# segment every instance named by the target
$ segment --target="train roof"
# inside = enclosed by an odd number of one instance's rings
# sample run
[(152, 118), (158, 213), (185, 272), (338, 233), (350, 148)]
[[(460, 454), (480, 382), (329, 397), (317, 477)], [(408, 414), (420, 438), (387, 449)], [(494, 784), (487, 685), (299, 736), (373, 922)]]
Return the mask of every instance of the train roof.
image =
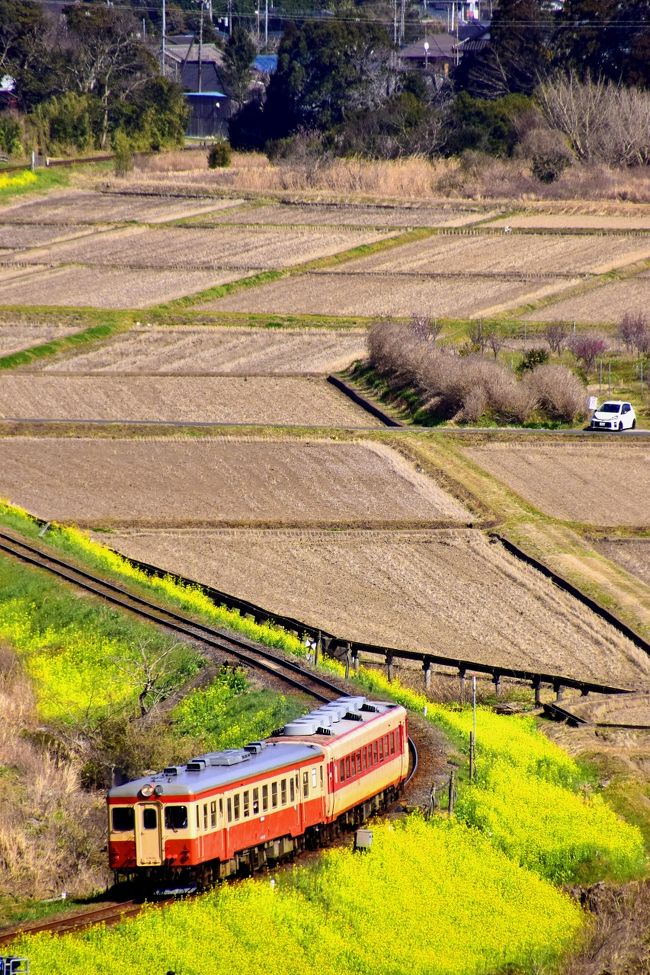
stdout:
[(184, 765), (170, 766), (161, 772), (148, 775), (112, 788), (108, 794), (108, 800), (131, 799), (141, 796), (148, 797), (191, 796), (307, 762), (323, 759), (328, 746), (381, 716), (402, 708), (395, 703), (368, 701), (364, 696), (347, 696), (330, 702), (287, 724), (281, 733), (266, 741), (253, 742), (243, 748), (202, 754)]
[(145, 794), (143, 787), (153, 786), (150, 795), (161, 796), (191, 796), (205, 791), (227, 786), (245, 779), (276, 771), (308, 761), (323, 759), (323, 749), (316, 744), (306, 744), (289, 740), (250, 743), (245, 749), (234, 749), (201, 755), (184, 765), (170, 766), (161, 772), (145, 776), (111, 788), (108, 794), (109, 800), (134, 798)]

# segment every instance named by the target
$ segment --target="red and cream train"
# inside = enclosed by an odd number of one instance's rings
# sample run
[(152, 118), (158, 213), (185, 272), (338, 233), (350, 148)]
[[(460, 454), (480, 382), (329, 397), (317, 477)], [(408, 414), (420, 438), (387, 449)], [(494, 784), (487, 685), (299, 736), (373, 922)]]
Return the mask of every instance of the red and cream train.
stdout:
[(409, 772), (407, 713), (400, 705), (344, 696), (286, 725), (282, 733), (240, 749), (204, 754), (181, 766), (175, 766), (110, 789), (108, 796), (110, 865), (118, 879), (128, 877), (203, 886), (241, 870), (254, 870), (303, 848), (314, 848), (327, 841), (343, 826), (356, 825), (396, 797)]

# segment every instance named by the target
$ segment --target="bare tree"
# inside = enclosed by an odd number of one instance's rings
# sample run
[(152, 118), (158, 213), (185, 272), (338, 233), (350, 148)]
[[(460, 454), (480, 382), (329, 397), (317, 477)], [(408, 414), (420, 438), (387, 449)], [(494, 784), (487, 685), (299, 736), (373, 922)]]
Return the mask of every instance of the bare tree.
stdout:
[(618, 336), (628, 351), (634, 351), (638, 354), (645, 354), (650, 347), (650, 330), (647, 318), (643, 312), (640, 311), (635, 313), (630, 312), (626, 312), (621, 320), (617, 332)]
[(491, 329), (487, 337), (487, 346), (493, 354), (495, 360), (497, 359), (499, 351), (500, 351), (504, 344), (504, 337), (495, 329)]
[(485, 329), (483, 321), (479, 320), (473, 324), (469, 332), (469, 341), (473, 347), (482, 353), (484, 353), (487, 344), (488, 334)]
[(568, 333), (566, 327), (561, 324), (555, 323), (547, 326), (545, 330), (544, 335), (551, 351), (557, 355), (559, 355), (566, 342)]
[(421, 339), (427, 341), (435, 341), (443, 327), (437, 320), (428, 316), (413, 314), (409, 323), (412, 334)]

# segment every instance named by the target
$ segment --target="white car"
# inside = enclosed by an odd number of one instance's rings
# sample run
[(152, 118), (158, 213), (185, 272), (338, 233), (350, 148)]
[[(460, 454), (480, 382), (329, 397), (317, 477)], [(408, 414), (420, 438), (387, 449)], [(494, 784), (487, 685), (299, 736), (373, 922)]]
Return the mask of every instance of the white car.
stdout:
[(590, 426), (593, 429), (621, 431), (625, 429), (634, 429), (636, 425), (636, 417), (633, 407), (629, 402), (619, 401), (608, 401), (597, 407), (592, 416)]

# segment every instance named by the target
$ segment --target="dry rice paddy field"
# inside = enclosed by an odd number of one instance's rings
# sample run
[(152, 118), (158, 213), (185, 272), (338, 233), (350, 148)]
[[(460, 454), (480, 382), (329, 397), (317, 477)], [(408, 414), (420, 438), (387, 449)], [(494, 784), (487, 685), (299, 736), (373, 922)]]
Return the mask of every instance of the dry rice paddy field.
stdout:
[(5, 249), (16, 250), (35, 247), (74, 237), (92, 233), (92, 227), (80, 225), (46, 225), (30, 224), (22, 225), (0, 224), (0, 248)]
[(567, 286), (567, 280), (523, 281), (517, 278), (489, 277), (470, 279), (465, 275), (451, 277), (408, 274), (364, 274), (351, 271), (352, 262), (346, 262), (344, 271), (337, 273), (311, 273), (265, 284), (217, 299), (202, 302), (195, 307), (200, 310), (223, 312), (269, 313), (298, 315), (365, 316), (372, 317), (385, 315), (406, 316), (417, 314), (439, 317), (456, 317), (486, 315), (533, 298), (541, 298)]
[(326, 225), (357, 227), (407, 228), (426, 227), (465, 226), (494, 215), (479, 209), (466, 210), (451, 206), (436, 208), (417, 206), (379, 206), (331, 204), (295, 204), (279, 203), (270, 205), (249, 205), (221, 212), (207, 213), (192, 220), (193, 225), (219, 225), (231, 223), (284, 226), (297, 225), (321, 226)]
[(345, 638), (410, 649), (418, 649), (493, 664), (631, 684), (649, 682), (650, 662), (646, 654), (570, 596), (548, 583), (538, 572), (510, 556), (499, 543), (490, 543), (478, 530), (456, 529), (431, 531), (280, 531), (276, 530), (168, 531), (122, 531), (100, 538), (129, 557), (149, 562), (244, 598), (273, 611), (298, 618)]
[(137, 309), (172, 300), (247, 276), (244, 271), (207, 271), (185, 270), (181, 275), (175, 270), (152, 270), (74, 266), (49, 269), (36, 267), (15, 269), (15, 274), (6, 276), (0, 271), (0, 304), (11, 306), (87, 307), (109, 309)]
[(465, 269), (469, 279), (473, 273), (506, 275), (511, 274), (565, 276), (588, 273), (603, 273), (615, 267), (650, 258), (650, 237), (569, 235), (565, 234), (507, 234), (481, 233), (474, 236), (457, 235), (440, 233), (426, 239), (412, 242), (386, 253), (380, 253), (359, 259), (345, 266), (344, 272), (391, 274), (408, 273), (443, 273)]
[(490, 227), (509, 226), (514, 229), (562, 230), (613, 231), (624, 231), (628, 232), (641, 231), (650, 231), (650, 208), (646, 207), (622, 214), (575, 212), (577, 213), (547, 213), (543, 212), (515, 214), (486, 221)]
[(467, 448), (466, 454), (514, 491), (549, 515), (568, 520), (602, 526), (650, 527), (650, 446), (645, 442), (629, 442), (622, 444), (600, 444), (596, 442), (576, 445), (563, 442), (548, 446), (514, 443)]
[(297, 424), (307, 426), (341, 426), (380, 427), (380, 423), (336, 389), (319, 378), (300, 377), (248, 376), (100, 376), (24, 374), (4, 375), (0, 380), (0, 419), (18, 419), (191, 422), (253, 424)]
[(162, 227), (154, 229), (138, 227), (106, 232), (81, 239), (54, 245), (46, 250), (36, 249), (21, 253), (20, 260), (37, 263), (78, 263), (96, 267), (106, 266), (163, 269), (217, 270), (224, 269), (260, 270), (286, 267), (380, 240), (391, 234), (372, 230), (301, 228), (289, 228), (224, 226), (218, 230)]
[(588, 324), (605, 323), (617, 324), (625, 312), (645, 312), (650, 306), (650, 273), (646, 272), (627, 279), (610, 282), (588, 290), (583, 293), (562, 299), (524, 316), (526, 320), (579, 322)]
[(65, 337), (79, 330), (84, 326), (66, 326), (58, 324), (33, 324), (0, 322), (0, 357), (56, 339)]
[(199, 200), (164, 195), (156, 196), (99, 192), (90, 190), (61, 190), (49, 194), (45, 197), (22, 199), (2, 209), (2, 222), (12, 224), (60, 225), (129, 222), (157, 223), (194, 216), (205, 212), (238, 205), (242, 201), (221, 199)]
[(426, 524), (465, 523), (472, 518), (466, 509), (428, 477), (422, 474), (390, 448), (378, 444), (307, 441), (238, 439), (174, 440), (128, 440), (32, 438), (15, 437), (0, 441), (3, 462), (0, 474), (0, 495), (50, 520), (71, 521), (85, 525), (198, 526), (202, 525), (301, 526), (305, 527), (358, 525), (407, 527)]
[(594, 547), (602, 554), (620, 565), (629, 572), (643, 581), (650, 587), (650, 538), (641, 539), (608, 539), (592, 543)]
[(66, 357), (43, 361), (42, 370), (50, 372), (144, 374), (164, 373), (188, 376), (209, 374), (242, 376), (324, 374), (343, 369), (355, 360), (366, 356), (366, 330), (285, 329), (275, 330), (255, 328), (145, 326), (132, 328), (89, 350), (79, 351)]

